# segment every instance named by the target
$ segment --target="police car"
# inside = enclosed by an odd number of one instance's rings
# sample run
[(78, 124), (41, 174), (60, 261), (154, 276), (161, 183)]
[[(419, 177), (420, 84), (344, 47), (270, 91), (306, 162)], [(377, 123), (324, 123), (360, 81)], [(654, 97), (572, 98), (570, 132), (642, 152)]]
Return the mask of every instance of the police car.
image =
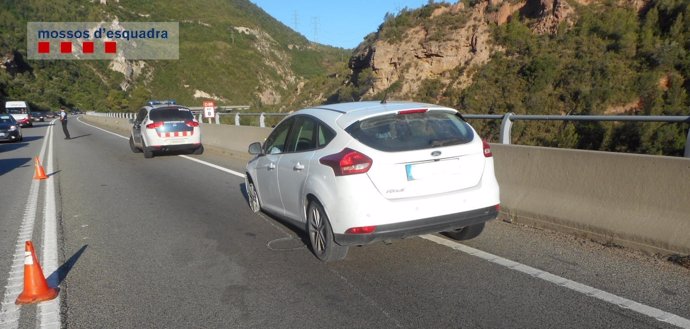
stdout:
[(194, 154), (202, 154), (204, 149), (201, 143), (201, 132), (199, 123), (194, 117), (192, 111), (184, 106), (176, 105), (174, 101), (151, 101), (138, 111), (135, 119), (129, 120), (132, 125), (129, 142), (131, 150), (136, 153), (143, 153), (145, 158), (151, 158), (157, 153), (176, 151), (190, 152)]

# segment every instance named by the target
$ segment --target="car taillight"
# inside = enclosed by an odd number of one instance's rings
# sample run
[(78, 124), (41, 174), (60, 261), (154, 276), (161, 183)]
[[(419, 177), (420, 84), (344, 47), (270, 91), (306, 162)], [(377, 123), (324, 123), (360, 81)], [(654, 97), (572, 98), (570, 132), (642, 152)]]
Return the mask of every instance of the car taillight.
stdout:
[(319, 160), (321, 164), (327, 165), (332, 168), (336, 176), (340, 176), (347, 175), (365, 173), (370, 169), (373, 163), (373, 160), (367, 156), (357, 151), (345, 147), (341, 152), (323, 157)]
[(147, 123), (146, 128), (151, 129), (155, 129), (163, 126), (165, 124), (162, 122), (154, 122), (149, 124), (148, 125)]
[(198, 127), (199, 125), (200, 124), (196, 121), (193, 121), (189, 120), (191, 121), (186, 121), (185, 124), (190, 127)]
[(483, 152), (484, 156), (488, 158), (488, 157), (492, 157), (492, 152), (489, 144), (486, 140), (482, 140), (483, 144)]
[(376, 230), (376, 226), (364, 226), (362, 227), (355, 227), (347, 229), (346, 232), (348, 234), (367, 234), (372, 233)]
[(398, 112), (397, 114), (400, 115), (404, 115), (421, 113), (425, 113), (429, 110), (427, 109), (412, 109), (408, 110), (403, 110)]

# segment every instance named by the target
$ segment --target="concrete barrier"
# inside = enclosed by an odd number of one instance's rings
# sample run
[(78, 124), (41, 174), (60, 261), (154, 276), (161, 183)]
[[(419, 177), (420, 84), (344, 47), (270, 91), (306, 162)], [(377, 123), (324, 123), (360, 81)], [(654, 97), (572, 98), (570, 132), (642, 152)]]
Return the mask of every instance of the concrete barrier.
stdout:
[[(510, 145), (492, 144), (496, 174), (501, 190), (502, 215), (508, 220), (575, 234), (602, 242), (620, 245), (654, 253), (669, 254), (673, 253), (690, 254), (690, 159), (682, 158)], [(213, 148), (242, 159), (250, 159), (246, 149), (252, 141), (263, 141), (270, 132), (271, 128), (202, 124), (202, 141), (205, 147)], [(123, 134), (129, 134), (130, 123), (125, 119), (85, 116), (85, 120), (117, 131)]]
[(528, 224), (570, 232), (600, 241), (631, 247), (654, 253), (690, 253), (690, 159), (682, 158), (537, 147), (492, 144), (495, 159), (496, 173), (501, 189), (501, 204), (508, 219)]
[(251, 157), (248, 152), (248, 145), (252, 142), (263, 142), (272, 130), (271, 128), (265, 128), (246, 126), (237, 126), (206, 124), (202, 124), (202, 142), (205, 147), (210, 146), (214, 148), (219, 149), (226, 153), (241, 159), (249, 160)]

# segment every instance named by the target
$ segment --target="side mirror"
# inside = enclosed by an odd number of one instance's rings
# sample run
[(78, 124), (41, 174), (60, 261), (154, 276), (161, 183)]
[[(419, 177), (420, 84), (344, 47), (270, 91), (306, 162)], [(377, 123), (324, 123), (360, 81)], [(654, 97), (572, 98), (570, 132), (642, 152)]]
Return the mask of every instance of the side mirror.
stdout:
[(248, 148), (248, 152), (253, 155), (261, 155), (263, 152), (260, 142), (253, 142), (255, 143), (251, 143)]

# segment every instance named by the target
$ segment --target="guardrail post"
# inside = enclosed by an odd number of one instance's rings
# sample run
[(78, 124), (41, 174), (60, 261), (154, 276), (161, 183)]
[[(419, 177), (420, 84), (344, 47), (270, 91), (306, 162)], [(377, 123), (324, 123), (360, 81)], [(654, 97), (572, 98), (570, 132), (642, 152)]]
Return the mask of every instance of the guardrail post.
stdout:
[(203, 123), (203, 114), (204, 113), (200, 112), (198, 118), (198, 120), (197, 121), (201, 123)]
[(512, 121), (510, 117), (514, 114), (510, 112), (504, 115), (502, 120), (500, 134), (500, 139), (502, 144), (511, 144), (511, 137)]
[(220, 124), (220, 115), (217, 111), (215, 114), (215, 124)]
[(260, 127), (264, 128), (265, 126), (265, 114), (262, 112), (260, 115)]
[(685, 141), (685, 153), (683, 156), (687, 158), (690, 158), (690, 128), (688, 128), (688, 137)]
[(239, 113), (236, 113), (235, 116), (235, 126), (240, 126), (240, 118)]

